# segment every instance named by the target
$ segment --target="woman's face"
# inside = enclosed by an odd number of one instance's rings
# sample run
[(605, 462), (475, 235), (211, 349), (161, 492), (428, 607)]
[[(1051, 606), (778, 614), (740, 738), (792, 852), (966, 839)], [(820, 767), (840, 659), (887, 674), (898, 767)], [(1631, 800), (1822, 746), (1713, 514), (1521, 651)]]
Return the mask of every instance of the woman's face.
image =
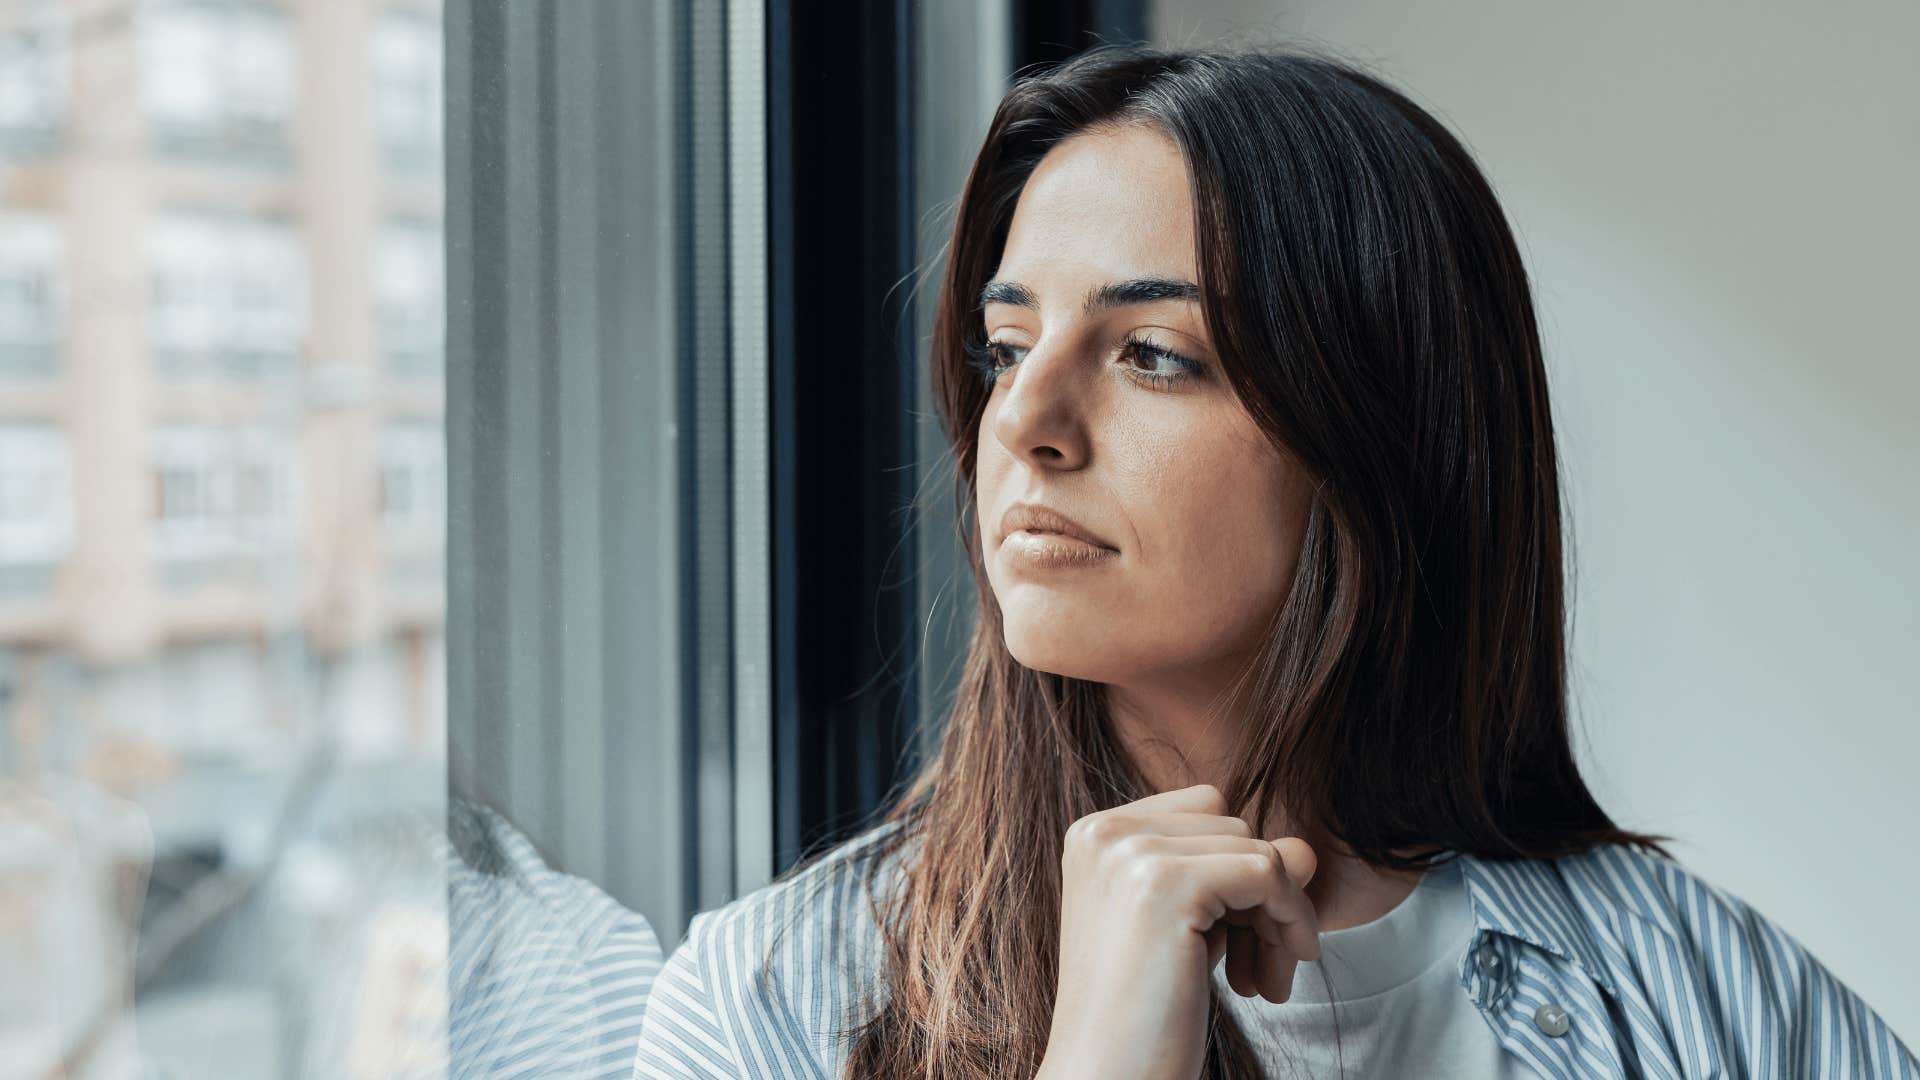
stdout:
[[(1001, 262), (985, 293), (985, 331), (1001, 369), (980, 422), (976, 488), (982, 547), (1011, 655), (1030, 668), (1119, 686), (1177, 685), (1205, 691), (1250, 654), (1286, 593), (1297, 559), (1311, 489), (1300, 472), (1264, 437), (1224, 378), (1198, 302), (1192, 203), (1182, 157), (1174, 143), (1155, 129), (1137, 127), (1083, 134), (1061, 142), (1043, 158), (1020, 195)], [(1043, 540), (1003, 532), (1003, 514), (1024, 501), (1065, 513), (1112, 551), (1047, 559)], [(1111, 286), (1149, 282), (1105, 295)]]

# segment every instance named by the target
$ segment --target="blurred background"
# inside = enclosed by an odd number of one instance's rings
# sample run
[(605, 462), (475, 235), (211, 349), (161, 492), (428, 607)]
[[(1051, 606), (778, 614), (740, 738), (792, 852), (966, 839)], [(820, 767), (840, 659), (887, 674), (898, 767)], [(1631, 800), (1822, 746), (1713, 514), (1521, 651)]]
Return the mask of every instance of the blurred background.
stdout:
[(338, 1011), (375, 981), (403, 982), (446, 941), (444, 881), (429, 844), (445, 803), (445, 552), (442, 13), (433, 1), (260, 3), (243, 0), (0, 0), (0, 765), (0, 1073), (122, 1075), (153, 1065), (177, 1076), (346, 1075), (348, 1055), (380, 1055), (390, 1018)]
[(1462, 133), (1506, 205), (1536, 281), (1571, 513), (1576, 741), (1598, 796), (1625, 826), (1677, 835), (1682, 857), (1796, 934), (1912, 1043), (1920, 1039), (1920, 937), (1897, 931), (1911, 906), (1920, 722), (1906, 672), (1920, 643), (1918, 360), (1907, 326), (1920, 190), (1918, 8), (1891, 0), (1696, 5), (1088, 0), (798, 5), (782, 0), (0, 0), (0, 1077), (485, 1075), (447, 1044), (463, 1025), (460, 953), (502, 932), (486, 905), (458, 901), (473, 868), (448, 842), (450, 806), (492, 807), (574, 894), (605, 896), (672, 948), (692, 914), (758, 887), (811, 848), (847, 836), (938, 736), (974, 593), (952, 530), (951, 477), (922, 366), (953, 196), (1011, 73), (1104, 40), (1312, 46), (1361, 62), (1400, 85)]

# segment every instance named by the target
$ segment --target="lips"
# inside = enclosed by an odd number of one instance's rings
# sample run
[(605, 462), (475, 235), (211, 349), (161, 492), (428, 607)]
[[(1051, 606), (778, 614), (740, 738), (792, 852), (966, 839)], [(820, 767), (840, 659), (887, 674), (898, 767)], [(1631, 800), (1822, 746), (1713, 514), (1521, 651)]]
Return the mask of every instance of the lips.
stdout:
[(1075, 539), (1105, 550), (1118, 550), (1112, 544), (1064, 513), (1051, 507), (1033, 503), (1015, 503), (1004, 513), (1001, 522), (1001, 542), (1017, 533), (1055, 534)]

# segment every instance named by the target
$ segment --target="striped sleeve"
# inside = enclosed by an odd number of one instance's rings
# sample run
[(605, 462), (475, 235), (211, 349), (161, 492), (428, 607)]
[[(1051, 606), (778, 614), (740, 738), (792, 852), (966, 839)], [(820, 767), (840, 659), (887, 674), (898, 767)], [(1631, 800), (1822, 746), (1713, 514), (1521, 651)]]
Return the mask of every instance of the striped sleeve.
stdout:
[(1663, 860), (1675, 916), (1691, 954), (1690, 961), (1711, 975), (1704, 998), (1693, 1007), (1668, 1011), (1675, 1023), (1707, 1021), (1720, 1028), (1720, 1039), (1731, 1044), (1746, 1076), (1802, 1078), (1864, 1077), (1920, 1080), (1920, 1060), (1881, 1017), (1800, 941), (1745, 900)]
[(1785, 1023), (1774, 1044), (1757, 1047), (1780, 1055), (1782, 1075), (1797, 1077), (1866, 1077), (1920, 1080), (1920, 1058), (1891, 1031), (1885, 1020), (1828, 969), (1811, 951), (1780, 927), (1748, 908), (1752, 938), (1757, 944), (1757, 962), (1766, 992), (1773, 998)]
[(889, 826), (866, 833), (769, 885), (715, 909), (694, 915), (685, 940), (670, 956), (655, 981), (643, 1019), (633, 1080), (699, 1080), (745, 1076), (760, 1080), (825, 1080), (844, 1071), (851, 1027), (868, 1018), (877, 999), (873, 977), (878, 968), (879, 939), (863, 887), (871, 845)]
[(684, 941), (671, 953), (655, 979), (643, 1014), (632, 1080), (709, 1080), (745, 1075), (722, 1030), (711, 979), (710, 938), (714, 915), (705, 912), (694, 915)]
[(443, 1076), (505, 1080), (559, 1075), (604, 1080), (628, 1075), (646, 999), (662, 960), (658, 942), (646, 920), (585, 879), (549, 868), (527, 838), (491, 809), (464, 803), (449, 806), (448, 931), (446, 983), (449, 994)]

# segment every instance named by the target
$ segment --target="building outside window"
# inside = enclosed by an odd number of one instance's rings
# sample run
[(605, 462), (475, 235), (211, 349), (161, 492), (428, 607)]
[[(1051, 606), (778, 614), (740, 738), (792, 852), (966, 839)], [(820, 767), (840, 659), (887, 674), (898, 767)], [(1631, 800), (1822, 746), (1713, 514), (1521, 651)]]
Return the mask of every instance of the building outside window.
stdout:
[(65, 433), (54, 424), (0, 421), (0, 598), (11, 592), (45, 595), (51, 588), (51, 570), (71, 553), (73, 542), (73, 515), (70, 455)]
[(301, 348), (308, 315), (308, 275), (298, 233), (285, 221), (177, 211), (156, 221), (152, 238), (152, 339), (158, 368), (169, 375), (261, 377), (292, 372)]
[(373, 46), (374, 104), (381, 148), (388, 165), (398, 171), (415, 172), (437, 168), (442, 146), (442, 84), (440, 29), (436, 22), (412, 11), (392, 10), (382, 13), (374, 29)]
[(54, 0), (13, 0), (0, 11), (0, 159), (26, 159), (49, 153), (60, 140), (67, 104), (68, 60), (65, 24), (48, 16)]
[(438, 544), (444, 542), (446, 509), (444, 433), (439, 423), (405, 421), (390, 423), (381, 434), (379, 502), (382, 520), (393, 533)]
[(298, 57), (287, 14), (278, 6), (253, 0), (149, 0), (140, 7), (142, 95), (156, 147), (167, 155), (284, 164), (291, 152), (290, 128), (295, 104)]
[[(446, 940), (444, 863), (432, 842), (445, 817), (444, 532), (423, 525), (445, 497), (431, 445), (440, 426), (441, 273), (421, 248), (440, 244), (440, 5), (434, 0), (0, 0), (0, 902), (0, 1074), (208, 1077), (391, 1075), (402, 1054), (438, 1048), (446, 1008), (414, 992), (420, 971), (392, 964)], [(378, 1001), (417, 1001), (424, 1027), (396, 1048)], [(377, 283), (388, 222), (408, 227), (396, 287)], [(381, 119), (374, 73), (414, 103)], [(398, 170), (387, 152), (404, 135), (427, 146)], [(388, 341), (428, 374), (394, 379)], [(398, 479), (391, 523), (379, 498), (384, 466)]]
[(444, 368), (444, 252), (442, 231), (433, 223), (410, 218), (389, 222), (382, 230), (375, 261), (375, 284), (381, 354), (389, 371), (396, 375), (413, 376), (438, 375)]
[(60, 324), (65, 312), (60, 272), (63, 250), (60, 222), (51, 214), (34, 211), (0, 212), (0, 378), (47, 375), (56, 369)]
[(297, 525), (292, 448), (282, 434), (259, 428), (222, 428), (210, 426), (166, 426), (154, 431), (156, 552), (160, 558), (186, 560), (268, 552), (293, 542)]

